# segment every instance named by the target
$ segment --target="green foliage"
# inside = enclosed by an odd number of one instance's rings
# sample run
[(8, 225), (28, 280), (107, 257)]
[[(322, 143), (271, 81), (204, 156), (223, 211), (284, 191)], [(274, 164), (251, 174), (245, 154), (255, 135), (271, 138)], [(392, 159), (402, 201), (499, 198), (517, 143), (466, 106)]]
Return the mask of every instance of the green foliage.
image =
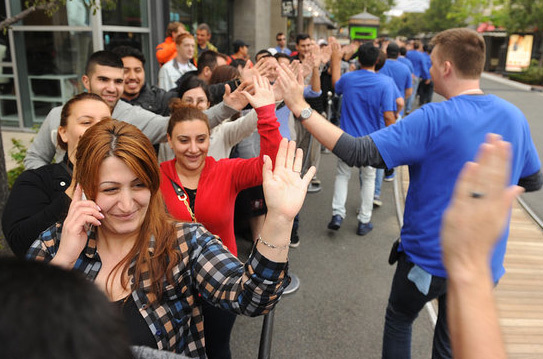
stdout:
[(7, 172), (8, 176), (8, 185), (9, 189), (11, 189), (17, 177), (25, 170), (23, 162), (26, 155), (27, 150), (26, 146), (21, 142), (23, 141), (13, 138), (11, 139), (13, 146), (9, 153), (11, 158), (16, 162), (17, 166)]
[(543, 67), (540, 67), (537, 60), (533, 59), (531, 62), (530, 67), (525, 71), (521, 73), (513, 73), (509, 74), (509, 78), (513, 80), (532, 85), (543, 85)]
[(508, 16), (504, 20), (509, 32), (515, 32), (531, 30), (537, 28), (540, 32), (543, 27), (543, 0), (507, 0), (505, 8)]
[(389, 36), (393, 37), (400, 36), (404, 36), (409, 38), (414, 37), (418, 34), (424, 31), (423, 22), (424, 13), (405, 13), (398, 17), (393, 17), (386, 25), (386, 29), (388, 30)]
[(439, 32), (450, 28), (466, 26), (466, 22), (467, 14), (457, 10), (461, 8), (463, 2), (461, 0), (457, 1), (451, 0), (430, 0), (430, 6), (424, 14), (424, 24), (426, 32)]
[(394, 0), (326, 0), (326, 7), (333, 15), (335, 20), (342, 26), (347, 26), (349, 18), (365, 11), (373, 15), (380, 17), (382, 23), (384, 23), (385, 18), (384, 13), (390, 9), (394, 3)]

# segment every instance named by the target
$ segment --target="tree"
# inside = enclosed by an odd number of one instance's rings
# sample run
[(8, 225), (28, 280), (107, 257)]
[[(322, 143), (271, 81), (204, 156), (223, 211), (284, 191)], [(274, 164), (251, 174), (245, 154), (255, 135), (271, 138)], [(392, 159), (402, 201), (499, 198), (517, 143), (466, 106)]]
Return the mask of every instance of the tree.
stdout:
[(385, 19), (384, 12), (389, 11), (395, 0), (326, 0), (326, 7), (334, 16), (334, 20), (338, 22), (342, 26), (346, 26), (350, 17), (359, 13), (366, 11), (371, 14), (380, 17), (383, 23)]
[(386, 29), (388, 30), (390, 37), (403, 36), (408, 38), (412, 38), (425, 31), (423, 18), (425, 14), (421, 13), (405, 13), (398, 17), (393, 17), (386, 25)]
[[(446, 0), (430, 0), (430, 5), (424, 14), (423, 20), (427, 32), (439, 32), (450, 28), (466, 26), (466, 16), (459, 16), (464, 14), (455, 10), (462, 7), (462, 1)], [(456, 16), (452, 15), (456, 13)]]

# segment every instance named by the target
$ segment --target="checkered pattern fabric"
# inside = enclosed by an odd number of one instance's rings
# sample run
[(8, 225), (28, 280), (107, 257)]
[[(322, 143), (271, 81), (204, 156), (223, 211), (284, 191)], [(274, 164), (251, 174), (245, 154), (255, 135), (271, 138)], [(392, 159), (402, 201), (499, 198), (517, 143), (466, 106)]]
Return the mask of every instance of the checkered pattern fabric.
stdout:
[[(177, 250), (181, 253), (180, 261), (172, 273), (175, 285), (171, 285), (164, 277), (163, 295), (161, 301), (154, 301), (148, 272), (143, 271), (139, 289), (132, 292), (132, 297), (155, 338), (159, 349), (172, 351), (196, 358), (205, 358), (204, 325), (201, 311), (200, 300), (206, 300), (214, 305), (239, 314), (254, 316), (266, 313), (274, 307), (290, 280), (287, 274), (288, 263), (272, 263), (255, 250), (244, 265), (225, 248), (218, 238), (210, 233), (201, 224), (187, 223), (177, 223), (176, 227), (177, 231)], [(27, 259), (50, 261), (58, 251), (62, 229), (62, 224), (57, 224), (42, 233), (27, 253)], [(87, 245), (75, 264), (74, 269), (82, 273), (90, 280), (94, 281), (101, 268), (101, 262), (96, 247), (94, 232), (89, 232)], [(135, 259), (129, 266), (128, 275), (131, 284), (134, 280)], [(152, 254), (155, 247), (155, 239), (151, 238), (149, 250)]]

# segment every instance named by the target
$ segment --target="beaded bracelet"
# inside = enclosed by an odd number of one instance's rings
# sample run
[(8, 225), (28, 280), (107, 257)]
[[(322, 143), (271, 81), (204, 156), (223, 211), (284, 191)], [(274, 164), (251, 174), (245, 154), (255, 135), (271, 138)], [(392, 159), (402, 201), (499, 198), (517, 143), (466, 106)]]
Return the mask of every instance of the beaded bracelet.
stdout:
[(289, 239), (289, 242), (285, 245), (281, 246), (277, 246), (266, 241), (262, 239), (263, 238), (259, 235), (257, 239), (257, 242), (259, 242), (270, 248), (274, 249), (278, 249), (283, 250), (288, 249), (291, 242)]

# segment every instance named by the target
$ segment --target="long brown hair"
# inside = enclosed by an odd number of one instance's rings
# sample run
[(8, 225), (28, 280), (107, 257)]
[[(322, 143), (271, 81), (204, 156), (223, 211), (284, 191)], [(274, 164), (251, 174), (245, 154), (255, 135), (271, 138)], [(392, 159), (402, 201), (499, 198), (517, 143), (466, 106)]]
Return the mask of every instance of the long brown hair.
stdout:
[[(143, 272), (148, 272), (156, 300), (161, 298), (164, 275), (172, 285), (172, 270), (179, 260), (179, 253), (174, 251), (176, 239), (173, 220), (167, 215), (160, 192), (160, 172), (155, 151), (149, 139), (138, 129), (133, 125), (120, 121), (109, 119), (100, 122), (89, 128), (80, 139), (76, 154), (77, 165), (76, 180), (81, 186), (89, 199), (96, 199), (99, 170), (102, 163), (106, 158), (116, 157), (125, 163), (151, 192), (150, 203), (140, 231), (133, 248), (129, 252), (114, 268), (108, 277), (106, 287), (109, 295), (112, 283), (111, 275), (121, 269), (121, 284), (124, 289), (128, 288), (127, 278), (128, 268), (132, 259), (136, 258), (136, 263), (132, 291), (138, 289)], [(153, 254), (149, 252), (150, 241), (153, 236), (156, 243)]]

